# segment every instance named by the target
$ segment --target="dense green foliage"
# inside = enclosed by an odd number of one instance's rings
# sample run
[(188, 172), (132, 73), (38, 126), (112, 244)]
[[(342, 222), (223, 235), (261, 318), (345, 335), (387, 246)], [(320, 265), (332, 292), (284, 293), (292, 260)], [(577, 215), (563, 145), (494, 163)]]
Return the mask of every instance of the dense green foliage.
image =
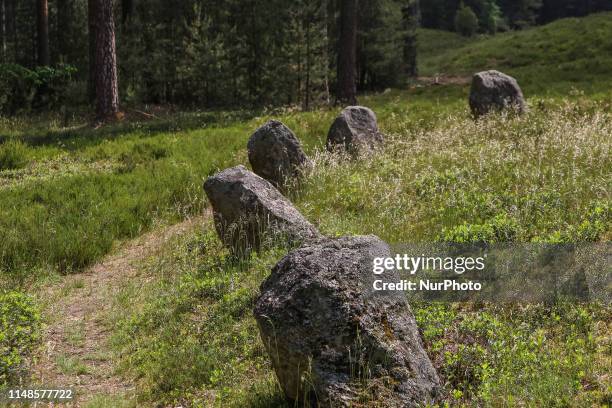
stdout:
[(40, 335), (40, 313), (32, 298), (21, 293), (0, 291), (0, 388), (17, 380), (23, 373), (25, 363)]
[(413, 307), (431, 357), (445, 381), (448, 401), (453, 405), (464, 406), (482, 405), (487, 406), (561, 406), (586, 407), (604, 405), (610, 397), (609, 392), (600, 382), (599, 373), (606, 370), (604, 351), (606, 333), (599, 328), (598, 322), (606, 321), (610, 312), (597, 306), (582, 306), (571, 304), (560, 304), (550, 307), (539, 305), (514, 305), (474, 307), (468, 305), (418, 304)]
[[(299, 106), (307, 109), (332, 102), (335, 89), (339, 25), (339, 2), (335, 0), (313, 0), (285, 1), (191, 0), (178, 2), (122, 0), (116, 9), (117, 45), (120, 96), (123, 107), (169, 103), (186, 107), (226, 108), (230, 107)], [(420, 24), (428, 28), (451, 30), (470, 36), (477, 32), (490, 34), (511, 29), (522, 29), (563, 17), (584, 15), (612, 8), (612, 3), (601, 0), (580, 1), (576, 0), (430, 0), (375, 0), (360, 3), (358, 20), (357, 83), (359, 90), (379, 90), (398, 85), (406, 74), (416, 76), (416, 37), (413, 30)], [(90, 103), (93, 95), (90, 73), (87, 9), (86, 0), (49, 0), (49, 21), (51, 60), (53, 67), (37, 67), (37, 36), (31, 34), (36, 22), (35, 0), (19, 1), (3, 0), (5, 5), (4, 30), (0, 30), (3, 46), (0, 55), (0, 114), (8, 115), (42, 109), (78, 111)], [(67, 71), (66, 63), (75, 68)]]
[(330, 46), (326, 26), (334, 22), (327, 17), (326, 1), (307, 0), (288, 3), (281, 1), (257, 2), (227, 1), (186, 1), (176, 5), (166, 2), (138, 3), (123, 25), (118, 45), (122, 92), (137, 101), (177, 103), (202, 106), (253, 105), (277, 105), (291, 104), (308, 105), (320, 103), (328, 98), (328, 53)]

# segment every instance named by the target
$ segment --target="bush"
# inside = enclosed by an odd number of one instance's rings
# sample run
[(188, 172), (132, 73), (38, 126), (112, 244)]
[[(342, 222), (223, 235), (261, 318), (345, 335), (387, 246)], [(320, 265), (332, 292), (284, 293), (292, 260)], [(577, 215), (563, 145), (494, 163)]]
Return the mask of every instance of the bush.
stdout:
[(0, 170), (7, 170), (23, 168), (28, 164), (28, 149), (22, 142), (14, 140), (9, 140), (0, 145)]
[(38, 309), (30, 297), (18, 292), (0, 292), (0, 387), (8, 384), (15, 380), (23, 370), (26, 356), (31, 352), (39, 337), (40, 317)]
[(73, 66), (61, 65), (57, 67), (38, 67), (34, 69), (29, 69), (17, 64), (0, 64), (0, 114), (13, 115), (22, 112), (28, 112), (35, 107), (45, 107), (65, 101), (64, 93), (76, 70)]
[(457, 32), (464, 36), (468, 37), (473, 36), (476, 32), (478, 28), (478, 19), (476, 15), (472, 9), (468, 6), (466, 6), (462, 3), (459, 8), (456, 14), (455, 19), (455, 28)]

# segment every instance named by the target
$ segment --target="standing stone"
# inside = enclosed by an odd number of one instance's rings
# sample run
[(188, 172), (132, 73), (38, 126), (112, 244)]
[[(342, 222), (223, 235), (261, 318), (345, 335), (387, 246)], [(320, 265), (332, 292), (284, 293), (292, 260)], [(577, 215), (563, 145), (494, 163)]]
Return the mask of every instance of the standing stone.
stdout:
[(327, 140), (327, 150), (332, 151), (339, 149), (345, 150), (352, 154), (366, 150), (371, 150), (381, 145), (384, 141), (384, 137), (378, 128), (376, 115), (371, 109), (361, 106), (349, 106), (342, 111), (334, 121), (328, 133)]
[(320, 235), (316, 228), (304, 218), (300, 212), (269, 182), (249, 171), (244, 166), (240, 165), (222, 171), (208, 178), (204, 184), (204, 189), (212, 205), (216, 229), (222, 241), (236, 252), (245, 253), (252, 249), (258, 249), (266, 239), (275, 239), (291, 243), (297, 243), (310, 239), (317, 239)]
[[(439, 379), (423, 347), (414, 317), (403, 292), (377, 292), (372, 290), (374, 279), (382, 279), (386, 282), (400, 282), (400, 277), (396, 270), (375, 276), (372, 271), (374, 257), (390, 257), (390, 250), (386, 243), (374, 236), (358, 236), (322, 241), (296, 249), (279, 261), (263, 284), (254, 311), (262, 339), (270, 357), (278, 379), (287, 398), (298, 405), (344, 407), (357, 404), (358, 398), (366, 393), (371, 399), (383, 402), (385, 407), (410, 407), (423, 406), (434, 401), (439, 390)], [(363, 379), (367, 379), (367, 391), (363, 386)]]
[(297, 181), (300, 177), (303, 169), (310, 166), (311, 162), (303, 151), (299, 141), (291, 130), (279, 121), (271, 120), (259, 128), (255, 132), (250, 138), (247, 145), (249, 160), (254, 172), (258, 175), (269, 181), (278, 188), (282, 188), (292, 181)]
[(514, 78), (495, 70), (476, 73), (472, 80), (469, 102), (472, 113), (475, 117), (479, 117), (493, 111), (512, 110), (522, 114), (525, 110), (525, 102), (523, 94), (517, 82)]

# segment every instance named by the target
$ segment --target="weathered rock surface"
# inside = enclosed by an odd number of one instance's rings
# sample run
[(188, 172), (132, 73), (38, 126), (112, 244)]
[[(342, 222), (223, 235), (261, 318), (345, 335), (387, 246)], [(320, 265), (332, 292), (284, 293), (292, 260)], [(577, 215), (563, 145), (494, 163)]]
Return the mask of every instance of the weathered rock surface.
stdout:
[(389, 246), (375, 236), (358, 236), (322, 241), (293, 250), (274, 267), (270, 276), (263, 284), (254, 311), (262, 339), (271, 358), (277, 377), (288, 399), (312, 406), (348, 406), (366, 391), (360, 387), (359, 380), (368, 379), (369, 391), (387, 407), (408, 407), (421, 406), (435, 399), (439, 385), (437, 374), (423, 348), (414, 317), (403, 292), (376, 292), (371, 289), (374, 279), (383, 279), (388, 282), (398, 282), (400, 278), (396, 271), (377, 276), (372, 273), (373, 257), (390, 257)]
[(384, 141), (384, 137), (378, 128), (376, 116), (372, 110), (366, 107), (360, 106), (349, 106), (344, 109), (334, 121), (330, 128), (327, 138), (327, 150), (332, 151), (338, 149), (342, 149), (352, 153), (363, 151), (371, 150), (381, 145)]
[(525, 110), (525, 100), (521, 89), (517, 82), (514, 78), (495, 70), (490, 70), (475, 74), (472, 80), (469, 102), (472, 113), (475, 117), (479, 117), (493, 111), (512, 110), (522, 114)]
[(304, 152), (299, 141), (291, 130), (281, 122), (275, 120), (271, 120), (256, 130), (249, 140), (247, 146), (249, 160), (254, 172), (258, 175), (269, 181), (278, 188), (282, 188), (288, 183), (299, 180), (303, 169), (310, 166), (311, 162)]
[(244, 166), (240, 165), (222, 171), (208, 178), (204, 184), (204, 189), (212, 205), (217, 232), (224, 243), (235, 250), (243, 252), (251, 248), (258, 248), (267, 239), (277, 239), (297, 243), (320, 237), (318, 230), (310, 223), (300, 213), (272, 184), (248, 170)]

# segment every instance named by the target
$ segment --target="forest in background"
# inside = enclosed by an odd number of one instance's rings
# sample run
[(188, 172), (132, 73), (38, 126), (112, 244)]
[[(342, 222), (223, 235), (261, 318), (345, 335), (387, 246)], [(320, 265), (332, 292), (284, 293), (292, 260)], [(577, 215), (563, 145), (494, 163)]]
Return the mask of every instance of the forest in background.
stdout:
[(564, 17), (579, 16), (612, 8), (612, 2), (605, 0), (433, 0), (429, 1), (399, 0), (350, 1), (330, 0), (269, 1), (209, 0), (168, 1), (154, 0), (26, 0), (0, 0), (1, 65), (0, 70), (0, 114), (11, 115), (42, 110), (70, 110), (91, 105), (96, 96), (95, 77), (96, 65), (102, 72), (104, 64), (95, 64), (95, 37), (89, 35), (98, 25), (112, 32), (116, 47), (117, 92), (108, 103), (112, 105), (172, 104), (188, 108), (260, 107), (294, 105), (304, 109), (335, 102), (339, 94), (340, 50), (352, 47), (340, 46), (343, 6), (356, 15), (346, 21), (354, 27), (355, 55), (349, 65), (355, 69), (349, 81), (359, 91), (380, 90), (397, 85), (417, 75), (417, 26), (454, 31), (467, 36), (481, 34), (494, 35), (497, 31), (518, 30)]

